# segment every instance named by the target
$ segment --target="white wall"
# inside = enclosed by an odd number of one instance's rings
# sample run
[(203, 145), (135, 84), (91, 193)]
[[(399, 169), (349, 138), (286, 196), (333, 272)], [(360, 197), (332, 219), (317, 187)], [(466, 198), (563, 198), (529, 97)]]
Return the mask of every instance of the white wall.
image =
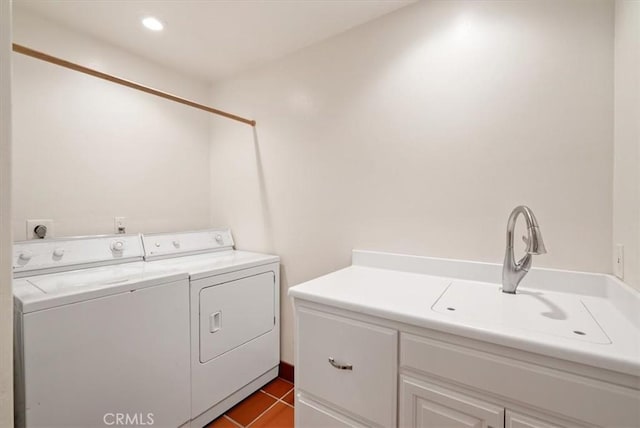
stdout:
[(350, 264), (350, 249), (357, 248), (497, 262), (502, 262), (507, 218), (514, 205), (527, 204), (536, 212), (549, 254), (534, 259), (534, 265), (603, 272), (611, 271), (613, 128), (613, 2), (576, 0), (572, 1), (456, 1), (420, 2), (263, 67), (213, 86), (212, 104), (258, 120), (255, 136), (249, 127), (214, 119), (211, 150), (212, 223), (231, 225), (239, 248), (272, 251), (282, 256), (283, 277), (282, 359), (293, 362), (292, 314), (287, 287)]
[[(53, 219), (56, 236), (114, 233), (114, 215), (127, 217), (128, 232), (145, 232), (195, 229), (209, 227), (209, 114), (83, 74), (14, 53), (14, 106), (13, 231), (15, 239), (26, 239), (25, 219)], [(43, 52), (199, 101), (206, 97), (208, 86), (191, 77), (179, 74), (104, 43), (52, 23), (17, 8), (14, 15), (14, 41)]]
[(11, 1), (0, 1), (0, 427), (13, 427), (13, 299), (11, 283), (12, 274), (11, 261), (11, 247), (12, 243), (11, 230)]
[(617, 0), (615, 4), (615, 104), (614, 183), (613, 236), (614, 244), (624, 244), (624, 281), (640, 288), (640, 1)]

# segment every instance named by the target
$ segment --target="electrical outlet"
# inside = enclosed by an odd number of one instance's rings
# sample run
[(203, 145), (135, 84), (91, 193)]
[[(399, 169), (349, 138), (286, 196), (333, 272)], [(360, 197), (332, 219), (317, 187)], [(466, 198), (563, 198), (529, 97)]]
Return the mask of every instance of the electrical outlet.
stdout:
[(624, 245), (620, 244), (617, 244), (616, 247), (614, 269), (614, 275), (620, 279), (624, 279)]
[(54, 221), (51, 219), (28, 219), (26, 222), (26, 237), (28, 240), (37, 239), (42, 239), (36, 234), (35, 230), (37, 226), (41, 225), (46, 227), (46, 231), (45, 238), (51, 238), (55, 237), (54, 228)]
[(114, 233), (119, 234), (125, 234), (126, 232), (126, 218), (124, 217), (114, 217)]

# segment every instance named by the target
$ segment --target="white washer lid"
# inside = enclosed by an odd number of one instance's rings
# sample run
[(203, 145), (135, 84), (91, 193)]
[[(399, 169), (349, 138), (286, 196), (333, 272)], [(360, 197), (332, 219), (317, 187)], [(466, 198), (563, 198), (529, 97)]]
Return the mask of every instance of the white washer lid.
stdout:
[(136, 290), (188, 278), (185, 272), (165, 266), (150, 266), (142, 261), (52, 274), (33, 276), (14, 280), (14, 293), (16, 309), (24, 313), (45, 309), (67, 304), (79, 302), (123, 292)]

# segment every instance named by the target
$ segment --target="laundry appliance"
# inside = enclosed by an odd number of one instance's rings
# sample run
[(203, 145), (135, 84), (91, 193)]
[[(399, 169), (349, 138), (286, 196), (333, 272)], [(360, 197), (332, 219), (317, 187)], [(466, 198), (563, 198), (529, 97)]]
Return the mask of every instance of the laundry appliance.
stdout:
[(279, 256), (235, 250), (231, 230), (206, 230), (191, 232), (143, 235), (145, 258), (149, 265), (188, 272), (190, 281), (191, 327), (191, 426), (201, 427), (215, 418), (277, 376), (279, 364)]
[(16, 425), (31, 427), (101, 427), (111, 425), (147, 425), (175, 427), (190, 423), (189, 283), (187, 275), (163, 266), (151, 266), (144, 262), (141, 235), (116, 235), (77, 238), (36, 240), (14, 243), (13, 254), (15, 325), (15, 375)]

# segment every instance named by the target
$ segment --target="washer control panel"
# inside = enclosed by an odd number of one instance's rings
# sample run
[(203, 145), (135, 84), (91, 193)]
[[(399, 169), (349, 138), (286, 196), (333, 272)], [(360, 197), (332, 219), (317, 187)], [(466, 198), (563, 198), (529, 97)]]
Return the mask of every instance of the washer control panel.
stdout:
[(230, 229), (213, 229), (200, 231), (173, 233), (145, 234), (142, 238), (144, 244), (145, 260), (148, 260), (172, 256), (201, 253), (206, 252), (217, 251), (225, 249), (233, 249), (234, 244)]
[(24, 276), (19, 274), (36, 274), (39, 270), (43, 273), (78, 268), (91, 264), (106, 264), (142, 260), (144, 254), (141, 235), (117, 235), (35, 240), (16, 242), (13, 246), (13, 269), (15, 277)]

